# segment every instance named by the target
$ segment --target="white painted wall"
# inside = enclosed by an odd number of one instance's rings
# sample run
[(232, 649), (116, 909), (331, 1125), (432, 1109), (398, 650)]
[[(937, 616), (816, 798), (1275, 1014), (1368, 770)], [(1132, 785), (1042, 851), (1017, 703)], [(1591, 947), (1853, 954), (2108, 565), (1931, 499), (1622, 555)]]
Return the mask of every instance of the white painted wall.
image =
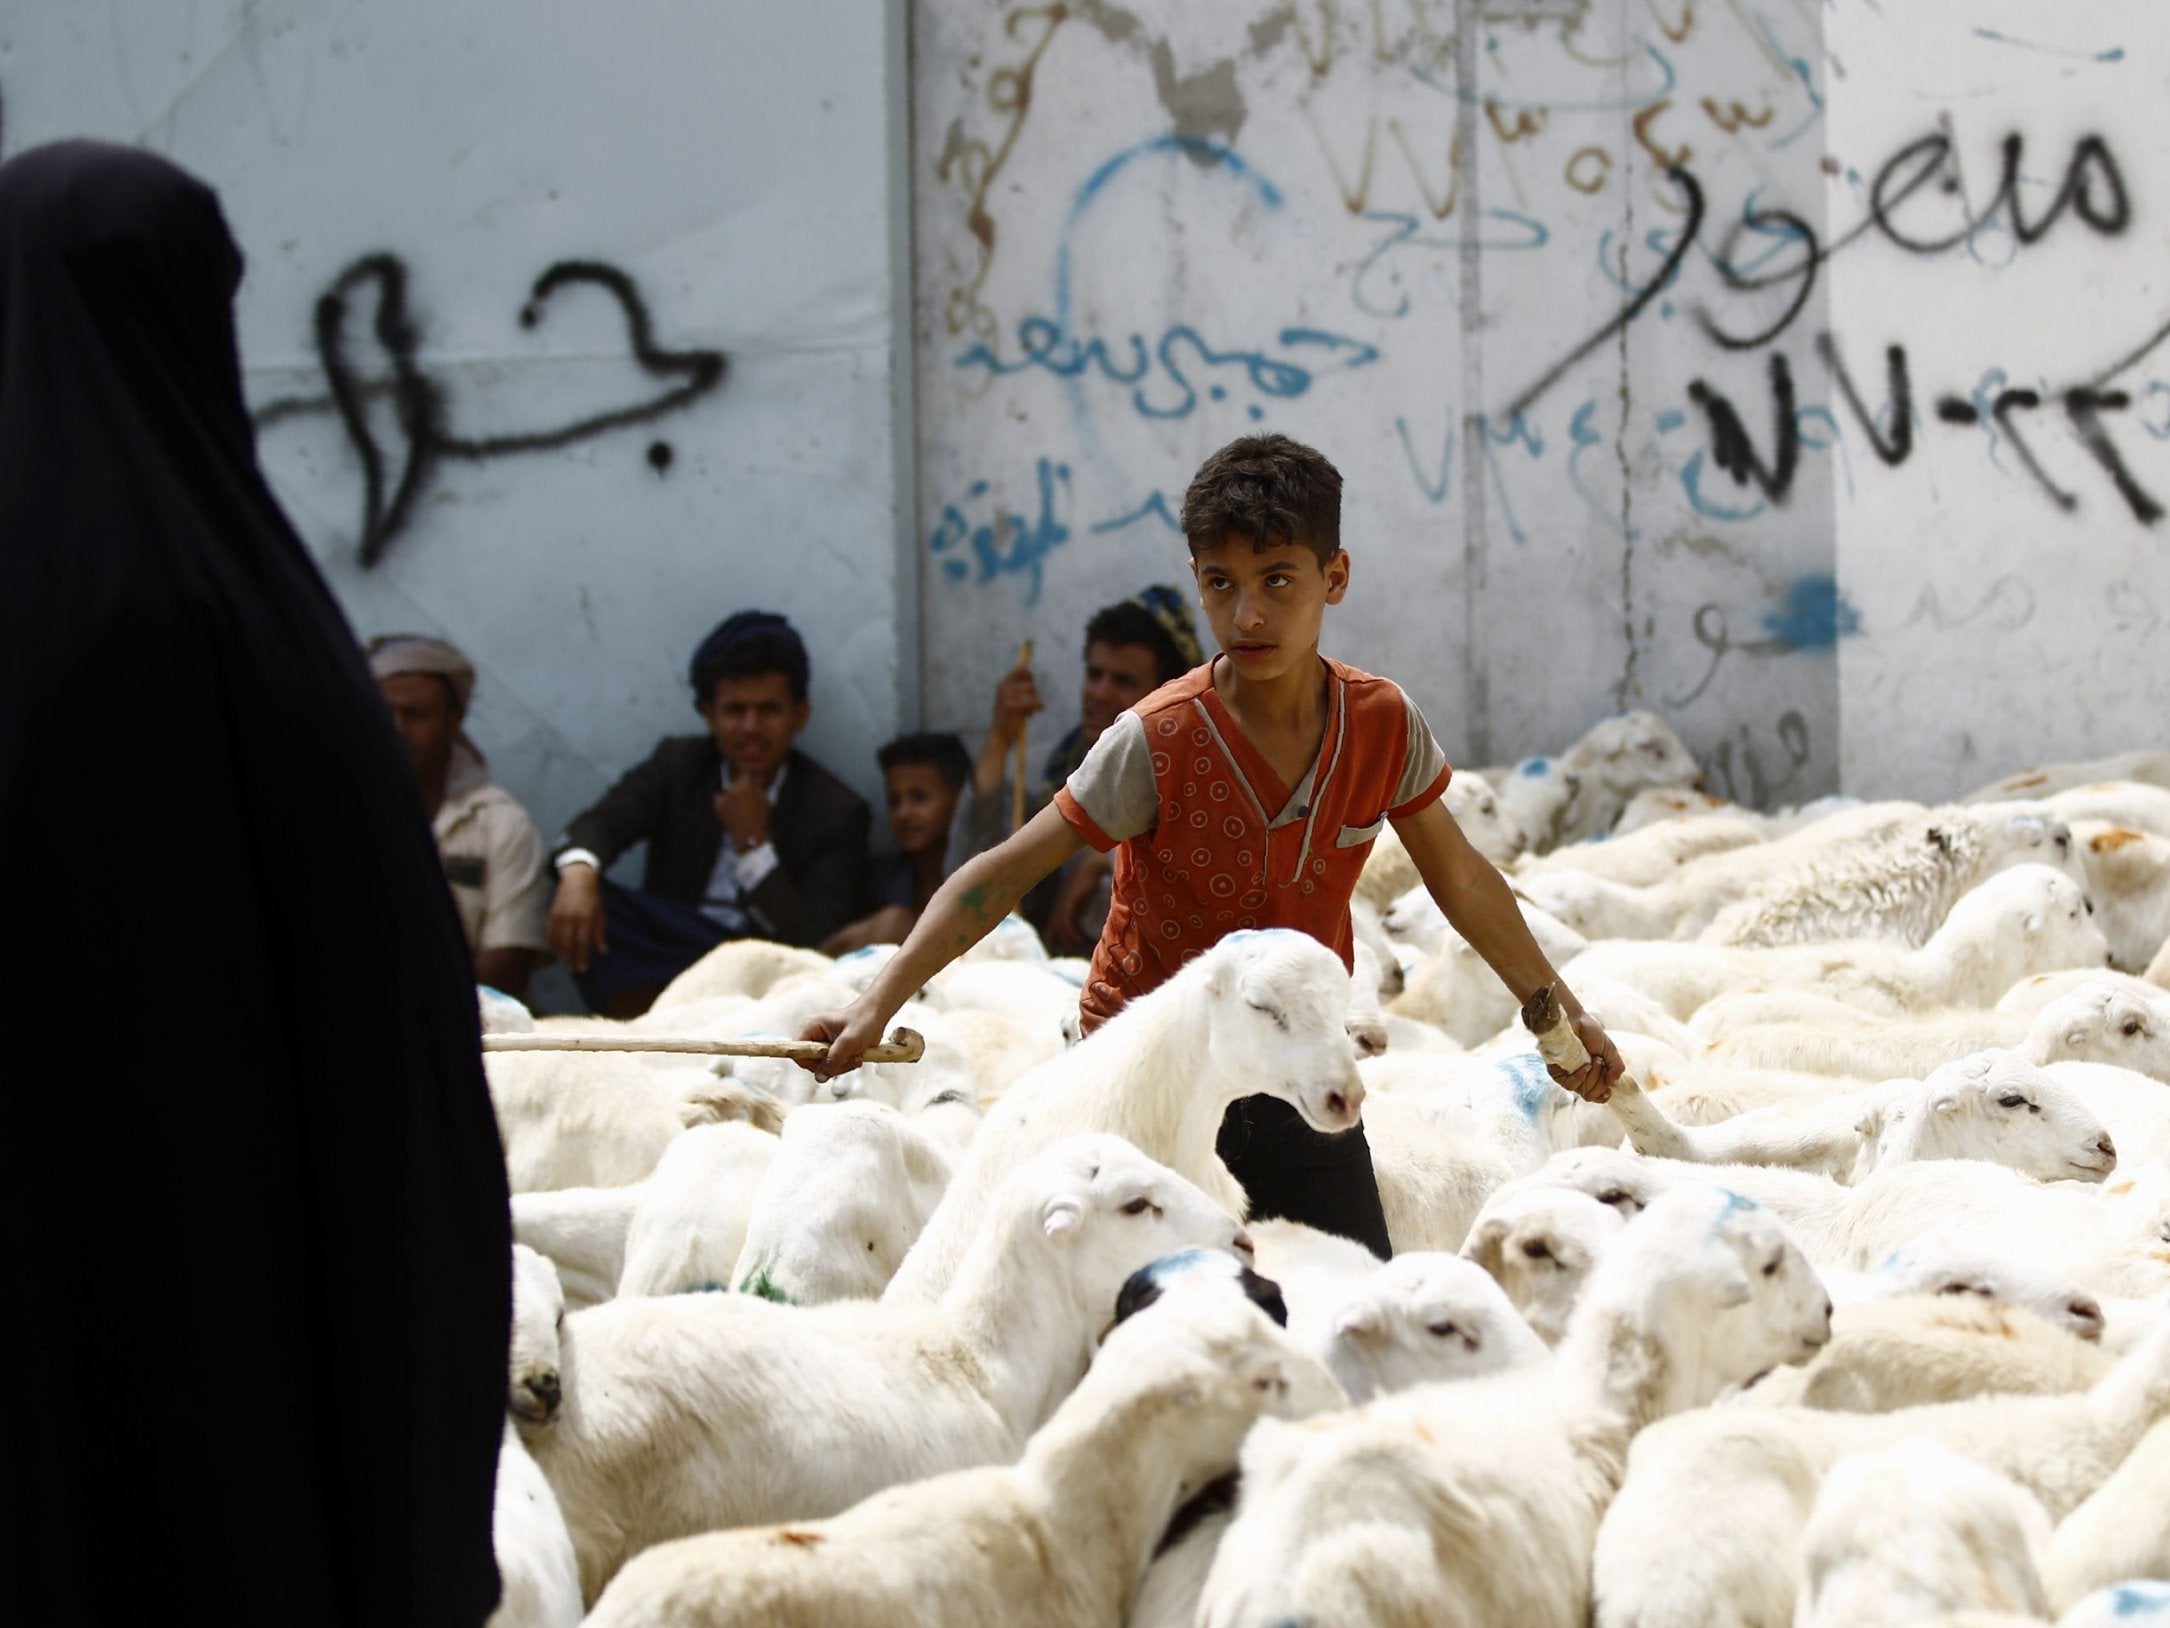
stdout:
[[(608, 6), (529, 0), (371, 0), (371, 4), (118, 0), (96, 7), (33, 5), (0, 13), (0, 84), (8, 152), (68, 134), (142, 142), (215, 184), (249, 261), (238, 316), (251, 405), (273, 410), (259, 432), (263, 465), (361, 633), (420, 628), (453, 638), (482, 670), (471, 729), (549, 834), (665, 734), (697, 730), (684, 668), (698, 638), (737, 607), (787, 608), (814, 648), (812, 751), (872, 790), (874, 748), (915, 711), (916, 591), (899, 540), (909, 524), (909, 394), (899, 389), (902, 25), (876, 0), (781, 6), (754, 0), (652, 0)], [(562, 449), (440, 460), (374, 569), (361, 565), (362, 465), (326, 401), (326, 369), (312, 330), (317, 300), (360, 257), (383, 252), (404, 265), (418, 370), (443, 393), (445, 435), (464, 441), (546, 432), (686, 388), (686, 372), (650, 376), (634, 363), (621, 303), (594, 282), (559, 288), (530, 328), (519, 320), (538, 274), (562, 260), (605, 262), (629, 279), (661, 350), (722, 352), (722, 382), (652, 420), (587, 435)], [(351, 364), (363, 385), (389, 377), (373, 282), (353, 291), (346, 328)], [(381, 395), (369, 418), (392, 471), (411, 443)]]
[[(1676, 722), (1719, 789), (1762, 803), (1846, 790), (1953, 794), (2018, 762), (2162, 740), (2165, 527), (2139, 522), (2052, 409), (2039, 436), (2075, 508), (2060, 510), (1986, 432), (1942, 423), (1933, 393), (1973, 389), (1992, 367), (2060, 391), (2151, 336), (2165, 319), (2163, 122), (2155, 113), (2170, 11), (2142, 0), (2077, 7), (1788, 0), (1500, 0), (1494, 4), (1074, 4), (1065, 10), (925, 0), (916, 10), (915, 101), (921, 504), (929, 720), (975, 730), (1016, 639), (1034, 635), (1061, 715), (1074, 711), (1076, 630), (1095, 607), (1185, 568), (1170, 512), (1200, 459), (1237, 433), (1278, 428), (1323, 447), (1344, 471), (1356, 587), (1328, 624), (1328, 650), (1405, 682), (1458, 762), (1489, 763), (1558, 748), (1611, 708), (1650, 705)], [(1827, 251), (1861, 224), (1876, 171), (1941, 118), (1954, 129), (1966, 196), (1986, 208), (2001, 136), (2026, 134), (2020, 189), (2032, 221), (2048, 207), (2077, 136), (2100, 132), (2130, 193), (2131, 226), (2106, 236), (2069, 217), (2007, 271), (2005, 242), (1908, 256), (1873, 229), (1834, 254), (1804, 292), (1805, 232)], [(2138, 480), (2170, 502), (2170, 389), (2154, 356), (2124, 376), (2137, 412), (2104, 417)], [(1905, 343), (1915, 383), (1913, 452), (1887, 467), (1821, 351), (1827, 333), (1872, 415), (1885, 400), (1884, 348)], [(1780, 476), (1774, 367), (1791, 377), (1793, 467)], [(1759, 472), (1716, 445), (1726, 415), (1744, 425)], [(1703, 214), (1684, 248), (1689, 199), (1666, 168), (1694, 176)], [(1620, 320), (1676, 249), (1678, 277)]]

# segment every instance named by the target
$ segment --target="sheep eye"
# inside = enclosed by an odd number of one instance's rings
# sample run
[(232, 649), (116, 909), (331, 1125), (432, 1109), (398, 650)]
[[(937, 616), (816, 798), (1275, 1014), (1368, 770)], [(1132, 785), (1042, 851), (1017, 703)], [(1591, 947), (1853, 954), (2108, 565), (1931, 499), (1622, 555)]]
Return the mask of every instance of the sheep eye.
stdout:
[(2143, 1030), (2143, 1024), (2138, 1019), (2128, 1019), (2121, 1027), (2121, 1033), (2127, 1037), (2138, 1036)]
[(1428, 1332), (1435, 1336), (1443, 1337), (1452, 1336), (1458, 1332), (1456, 1325), (1450, 1320), (1428, 1324)]
[(1999, 1097), (1999, 1106), (2009, 1109), (2021, 1106), (2027, 1100), (2021, 1095), (2014, 1093)]
[(1151, 1208), (1155, 1208), (1149, 1198), (1144, 1196), (1139, 1196), (1127, 1202), (1122, 1208), (1122, 1214), (1134, 1216), (1142, 1214)]
[(2095, 913), (2095, 907), (2090, 897), (2083, 900), (2087, 914), (2092, 915)]
[(1598, 1195), (1598, 1201), (1610, 1207), (1628, 1206), (1633, 1203), (1632, 1195), (1625, 1190), (1617, 1189), (1610, 1189)]
[(1532, 1239), (1524, 1242), (1521, 1246), (1521, 1250), (1525, 1257), (1535, 1260), (1545, 1260), (1553, 1258), (1548, 1246), (1544, 1241)]
[(1288, 1027), (1287, 1019), (1281, 1011), (1274, 1007), (1260, 1002), (1250, 1001), (1245, 1003), (1252, 1009), (1270, 1017), (1281, 1030), (1286, 1031)]
[(1768, 1278), (1777, 1276), (1784, 1258), (1780, 1256), (1767, 1263), (1762, 1269), (1762, 1275)]

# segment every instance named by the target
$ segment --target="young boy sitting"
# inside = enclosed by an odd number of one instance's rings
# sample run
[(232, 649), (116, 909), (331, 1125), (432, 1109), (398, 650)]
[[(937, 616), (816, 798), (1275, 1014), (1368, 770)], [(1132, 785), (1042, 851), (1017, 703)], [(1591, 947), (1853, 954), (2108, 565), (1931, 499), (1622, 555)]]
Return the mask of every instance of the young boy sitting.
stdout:
[(1000, 837), (1001, 797), (979, 796), (972, 784), (972, 759), (954, 733), (924, 732), (898, 737), (882, 747), (876, 757), (883, 772), (887, 817), (898, 851), (886, 861), (868, 865), (868, 913), (838, 930), (819, 946), (825, 954), (842, 955), (875, 943), (901, 943), (944, 879), (968, 856), (992, 845)]
[[(1551, 983), (1593, 1061), (1562, 1084), (1601, 1102), (1622, 1070), (1616, 1048), (1568, 990), (1528, 932), (1505, 881), (1467, 841), (1439, 801), (1451, 773), (1421, 714), (1393, 683), (1318, 655), (1322, 615), (1347, 594), (1351, 562), (1339, 539), (1341, 477), (1324, 455), (1277, 434), (1242, 438), (1208, 458), (1187, 490), (1181, 515), (1201, 604), (1223, 654), (1149, 695), (1107, 729), (1052, 803), (1002, 844), (964, 864), (936, 892), (900, 951), (850, 1009), (813, 1018), (801, 1036), (831, 1043), (821, 1076), (852, 1069), (911, 993), (999, 922), (1032, 885), (1085, 845), (1115, 854), (1113, 901), (1081, 999), (1081, 1026), (1087, 1033), (1232, 930), (1279, 926), (1308, 931), (1354, 965), (1349, 901), (1373, 837), (1391, 820), (1433, 898), (1519, 1001)], [(1314, 1131), (1277, 1098), (1251, 1097), (1232, 1107), (1219, 1139), (1220, 1154), (1251, 1200), (1251, 1216), (1293, 1218), (1391, 1253), (1362, 1127), (1332, 1137)]]

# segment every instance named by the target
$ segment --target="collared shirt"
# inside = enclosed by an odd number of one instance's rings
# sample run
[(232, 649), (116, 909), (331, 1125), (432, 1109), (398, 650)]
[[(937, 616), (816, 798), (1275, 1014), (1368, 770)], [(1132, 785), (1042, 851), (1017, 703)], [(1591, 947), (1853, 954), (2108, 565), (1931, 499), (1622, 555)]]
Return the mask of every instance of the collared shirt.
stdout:
[(472, 749), (460, 743), (454, 747), (443, 801), (433, 821), (433, 834), (472, 953), (501, 948), (548, 950), (547, 921), (550, 873), (539, 832), (525, 810), (509, 794), (489, 781), (485, 764)]
[[(743, 902), (777, 867), (779, 860), (773, 844), (766, 839), (750, 851), (739, 853), (727, 832), (713, 869), (699, 910), (730, 932), (743, 935), (754, 926)], [(787, 765), (780, 765), (766, 793), (773, 811), (789, 770)], [(731, 781), (728, 762), (720, 770), (719, 789), (726, 789)]]
[(1452, 772), (1420, 712), (1395, 684), (1329, 659), (1325, 728), (1318, 753), (1296, 785), (1289, 787), (1242, 731), (1214, 688), (1211, 662), (1155, 691), (1109, 726), (1054, 801), (1066, 821), (1094, 850), (1115, 852), (1112, 900), (1081, 1002), (1083, 1025), (1091, 1029), (1234, 930), (1278, 926), (1307, 931), (1353, 963), (1349, 901), (1366, 854), (1385, 822), (1415, 814), (1443, 794)]

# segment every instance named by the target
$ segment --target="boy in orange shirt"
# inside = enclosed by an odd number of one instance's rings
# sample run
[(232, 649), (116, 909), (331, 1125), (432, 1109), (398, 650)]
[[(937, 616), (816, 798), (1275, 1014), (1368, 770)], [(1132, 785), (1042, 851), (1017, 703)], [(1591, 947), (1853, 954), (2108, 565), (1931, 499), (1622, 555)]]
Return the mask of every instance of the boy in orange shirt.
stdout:
[[(1223, 655), (1151, 693), (1104, 732), (1054, 801), (1003, 843), (960, 867), (935, 895), (898, 954), (849, 1010), (812, 1019), (802, 1037), (831, 1042), (822, 1077), (853, 1068), (912, 992), (1004, 918), (1028, 889), (1085, 845), (1115, 854), (1113, 901), (1080, 1004), (1086, 1033), (1232, 930), (1286, 926), (1311, 933), (1353, 963), (1349, 902), (1372, 839), (1390, 821), (1440, 908), (1520, 1001), (1552, 983), (1593, 1062), (1561, 1083), (1601, 1102), (1622, 1070), (1616, 1048), (1563, 984), (1527, 930), (1504, 879), (1466, 840), (1439, 800), (1452, 773), (1421, 715), (1395, 684), (1318, 655), (1323, 613), (1347, 594), (1351, 562), (1339, 539), (1341, 477), (1324, 455), (1278, 434), (1241, 438), (1210, 457), (1189, 486), (1181, 514), (1201, 603)], [(1353, 1238), (1383, 1255), (1391, 1252), (1362, 1127), (1333, 1136), (1311, 1130), (1288, 1104), (1261, 1095), (1230, 1109), (1219, 1151), (1250, 1197), (1252, 1217), (1284, 1216)]]

